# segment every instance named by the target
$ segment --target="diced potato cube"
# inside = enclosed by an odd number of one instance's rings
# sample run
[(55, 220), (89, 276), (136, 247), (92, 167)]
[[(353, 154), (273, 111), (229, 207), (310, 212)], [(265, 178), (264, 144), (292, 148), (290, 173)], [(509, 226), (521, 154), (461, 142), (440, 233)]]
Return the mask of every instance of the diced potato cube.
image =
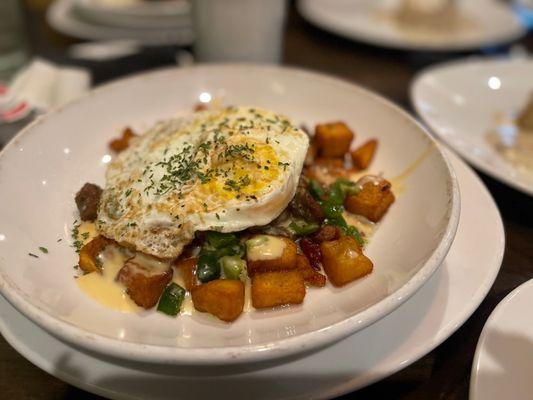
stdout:
[(306, 292), (303, 275), (298, 271), (294, 270), (293, 271), (271, 272), (260, 273), (252, 276), (252, 288), (251, 290), (252, 304), (254, 308), (267, 308), (290, 304), (298, 304), (302, 303)]
[(350, 145), (354, 137), (354, 133), (350, 130), (346, 124), (342, 122), (334, 122), (336, 123), (318, 124), (315, 128), (315, 139), (317, 144), (319, 155), (326, 158), (342, 158), (349, 151)]
[(190, 258), (188, 259), (181, 259), (175, 262), (175, 266), (181, 275), (184, 281), (185, 289), (190, 292), (194, 287), (198, 285), (198, 282), (196, 276), (196, 269), (198, 258)]
[(370, 273), (374, 267), (372, 261), (365, 256), (355, 239), (349, 236), (343, 236), (336, 241), (321, 242), (322, 260), (323, 267), (330, 281), (336, 286), (342, 286), (354, 280), (362, 277)]
[(109, 144), (110, 149), (118, 153), (128, 148), (129, 144), (131, 140), (132, 139), (137, 136), (131, 128), (128, 127), (123, 130), (120, 138), (113, 139)]
[(234, 321), (243, 311), (244, 303), (244, 296), (245, 292), (244, 285), (240, 280), (221, 279), (217, 279), (201, 285), (197, 286), (192, 289), (192, 298), (195, 309), (201, 312), (207, 312), (226, 322)]
[(303, 275), (304, 281), (312, 286), (321, 287), (325, 286), (326, 282), (326, 277), (322, 274), (314, 269), (312, 267), (309, 261), (306, 256), (298, 254), (297, 257), (297, 270)]
[(263, 272), (289, 270), (296, 268), (296, 264), (297, 246), (295, 242), (288, 238), (279, 236), (265, 235), (258, 235), (247, 241), (247, 267), (248, 275), (251, 276), (258, 272)]
[(391, 189), (391, 185), (387, 180), (382, 180), (378, 182), (368, 182), (363, 185), (360, 192), (355, 195), (347, 196), (345, 203), (345, 207), (349, 212), (363, 216), (374, 222), (380, 221), (383, 216), (394, 202), (395, 198)]
[(375, 154), (377, 147), (378, 141), (375, 139), (373, 139), (368, 141), (356, 149), (350, 152), (350, 153), (354, 167), (355, 167), (361, 170), (368, 168)]
[(172, 280), (173, 272), (171, 268), (165, 270), (142, 265), (132, 260), (128, 260), (119, 272), (116, 279), (126, 287), (126, 292), (135, 303), (141, 307), (149, 309), (155, 306), (168, 283)]
[(101, 272), (101, 264), (97, 257), (104, 249), (108, 245), (112, 244), (113, 241), (100, 235), (84, 245), (80, 250), (79, 255), (79, 266), (83, 271), (87, 273), (94, 272)]

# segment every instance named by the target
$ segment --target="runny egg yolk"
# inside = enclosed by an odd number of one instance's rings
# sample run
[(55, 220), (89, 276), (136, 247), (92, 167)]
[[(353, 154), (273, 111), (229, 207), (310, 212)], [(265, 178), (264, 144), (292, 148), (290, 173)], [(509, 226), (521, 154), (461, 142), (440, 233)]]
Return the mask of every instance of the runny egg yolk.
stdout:
[(213, 166), (217, 171), (213, 179), (201, 185), (201, 189), (210, 200), (222, 200), (226, 201), (245, 196), (252, 196), (257, 195), (271, 183), (277, 179), (280, 175), (278, 158), (275, 151), (269, 144), (252, 143), (252, 150), (248, 156), (238, 157), (228, 161), (224, 161)]

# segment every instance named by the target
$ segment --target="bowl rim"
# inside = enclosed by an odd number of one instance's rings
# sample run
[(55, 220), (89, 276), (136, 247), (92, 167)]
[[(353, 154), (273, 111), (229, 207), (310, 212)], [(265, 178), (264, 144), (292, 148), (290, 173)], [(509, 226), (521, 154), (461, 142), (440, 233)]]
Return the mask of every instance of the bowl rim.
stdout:
[(223, 63), (219, 64), (203, 64), (186, 67), (167, 67), (148, 72), (143, 72), (110, 82), (90, 91), (82, 97), (35, 120), (17, 134), (0, 153), (0, 166), (6, 153), (39, 125), (67, 109), (101, 92), (112, 90), (134, 81), (150, 79), (159, 75), (203, 70), (208, 71), (216, 69), (251, 69), (274, 73), (288, 73), (293, 75), (321, 81), (334, 86), (340, 86), (369, 97), (397, 114), (414, 126), (423, 134), (441, 158), (448, 173), (449, 200), (447, 214), (448, 221), (442, 233), (440, 242), (419, 270), (402, 286), (381, 300), (360, 312), (343, 320), (319, 329), (271, 342), (261, 344), (215, 348), (204, 347), (188, 348), (128, 342), (87, 331), (71, 323), (52, 316), (38, 306), (26, 300), (26, 295), (20, 292), (15, 285), (4, 279), (0, 279), (0, 292), (16, 309), (55, 337), (79, 348), (108, 357), (144, 363), (199, 366), (212, 365), (225, 365), (267, 361), (291, 356), (328, 346), (372, 324), (394, 310), (414, 294), (441, 265), (453, 241), (458, 226), (460, 214), (460, 195), (458, 183), (451, 164), (437, 143), (423, 126), (408, 113), (392, 102), (373, 92), (349, 81), (321, 73), (293, 67), (251, 64), (245, 63)]

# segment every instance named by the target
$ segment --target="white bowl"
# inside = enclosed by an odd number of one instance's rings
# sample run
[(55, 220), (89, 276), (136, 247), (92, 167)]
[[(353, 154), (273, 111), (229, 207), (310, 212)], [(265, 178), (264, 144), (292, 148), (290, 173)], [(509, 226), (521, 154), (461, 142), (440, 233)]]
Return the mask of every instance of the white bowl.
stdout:
[[(0, 154), (0, 183), (2, 198), (0, 213), (0, 291), (18, 310), (60, 339), (87, 350), (124, 359), (167, 364), (215, 365), (277, 359), (323, 347), (362, 329), (395, 309), (423, 285), (444, 259), (454, 237), (459, 217), (459, 192), (453, 172), (436, 144), (413, 118), (386, 100), (350, 83), (310, 72), (284, 68), (246, 65), (216, 65), (164, 70), (137, 76), (101, 87), (79, 100), (38, 120), (18, 135)], [(320, 121), (343, 120), (355, 129), (358, 143), (369, 137), (379, 138), (380, 146), (371, 170), (392, 177), (410, 169), (397, 192), (397, 199), (366, 249), (376, 268), (370, 276), (341, 288), (310, 289), (302, 306), (270, 311), (251, 311), (231, 324), (224, 324), (205, 314), (196, 313), (172, 319), (159, 313), (123, 314), (104, 308), (80, 292), (73, 278), (76, 255), (69, 245), (69, 231), (76, 214), (73, 196), (84, 182), (104, 183), (104, 173), (109, 160), (107, 142), (125, 125), (138, 129), (192, 107), (205, 92), (227, 104), (247, 104), (270, 108), (311, 126)], [(48, 247), (49, 254), (39, 253), (38, 246)], [(39, 254), (40, 258), (29, 257), (28, 252)]]

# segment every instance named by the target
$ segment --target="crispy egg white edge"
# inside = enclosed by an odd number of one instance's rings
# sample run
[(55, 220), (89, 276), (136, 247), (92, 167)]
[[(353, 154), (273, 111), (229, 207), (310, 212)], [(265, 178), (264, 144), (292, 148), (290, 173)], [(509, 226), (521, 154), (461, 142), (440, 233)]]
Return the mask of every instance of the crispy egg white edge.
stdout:
[[(290, 134), (276, 137), (280, 141), (279, 146), (273, 146), (277, 155), (280, 148), (290, 149), (290, 165), (274, 183), (276, 187), (256, 201), (245, 202), (239, 201), (231, 201), (227, 203), (229, 207), (222, 214), (220, 209), (211, 212), (194, 214), (184, 223), (183, 232), (184, 241), (177, 246), (171, 247), (168, 243), (162, 243), (157, 253), (140, 238), (134, 238), (130, 240), (114, 231), (113, 227), (107, 225), (101, 229), (101, 233), (122, 243), (131, 245), (141, 252), (163, 258), (174, 258), (180, 254), (184, 246), (190, 242), (195, 231), (216, 230), (224, 232), (235, 232), (254, 226), (266, 225), (276, 218), (287, 206), (294, 196), (303, 166), (309, 142), (309, 137), (292, 123)], [(165, 213), (152, 212), (145, 215), (142, 223), (145, 227), (151, 225), (165, 225), (171, 228), (176, 222), (172, 216)], [(168, 128), (164, 126), (167, 121), (161, 121), (140, 137), (135, 140), (143, 151), (150, 145), (151, 139), (145, 135), (154, 130), (159, 132)], [(139, 158), (134, 149), (130, 147), (120, 154), (117, 160), (130, 161), (125, 164)], [(120, 178), (123, 171), (113, 170), (111, 165), (106, 174), (106, 188), (110, 180)], [(191, 120), (191, 116), (168, 121), (175, 128)], [(108, 221), (106, 213), (102, 213), (101, 218)], [(195, 142), (189, 135), (185, 135), (190, 142)], [(170, 248), (162, 250), (166, 246)]]

